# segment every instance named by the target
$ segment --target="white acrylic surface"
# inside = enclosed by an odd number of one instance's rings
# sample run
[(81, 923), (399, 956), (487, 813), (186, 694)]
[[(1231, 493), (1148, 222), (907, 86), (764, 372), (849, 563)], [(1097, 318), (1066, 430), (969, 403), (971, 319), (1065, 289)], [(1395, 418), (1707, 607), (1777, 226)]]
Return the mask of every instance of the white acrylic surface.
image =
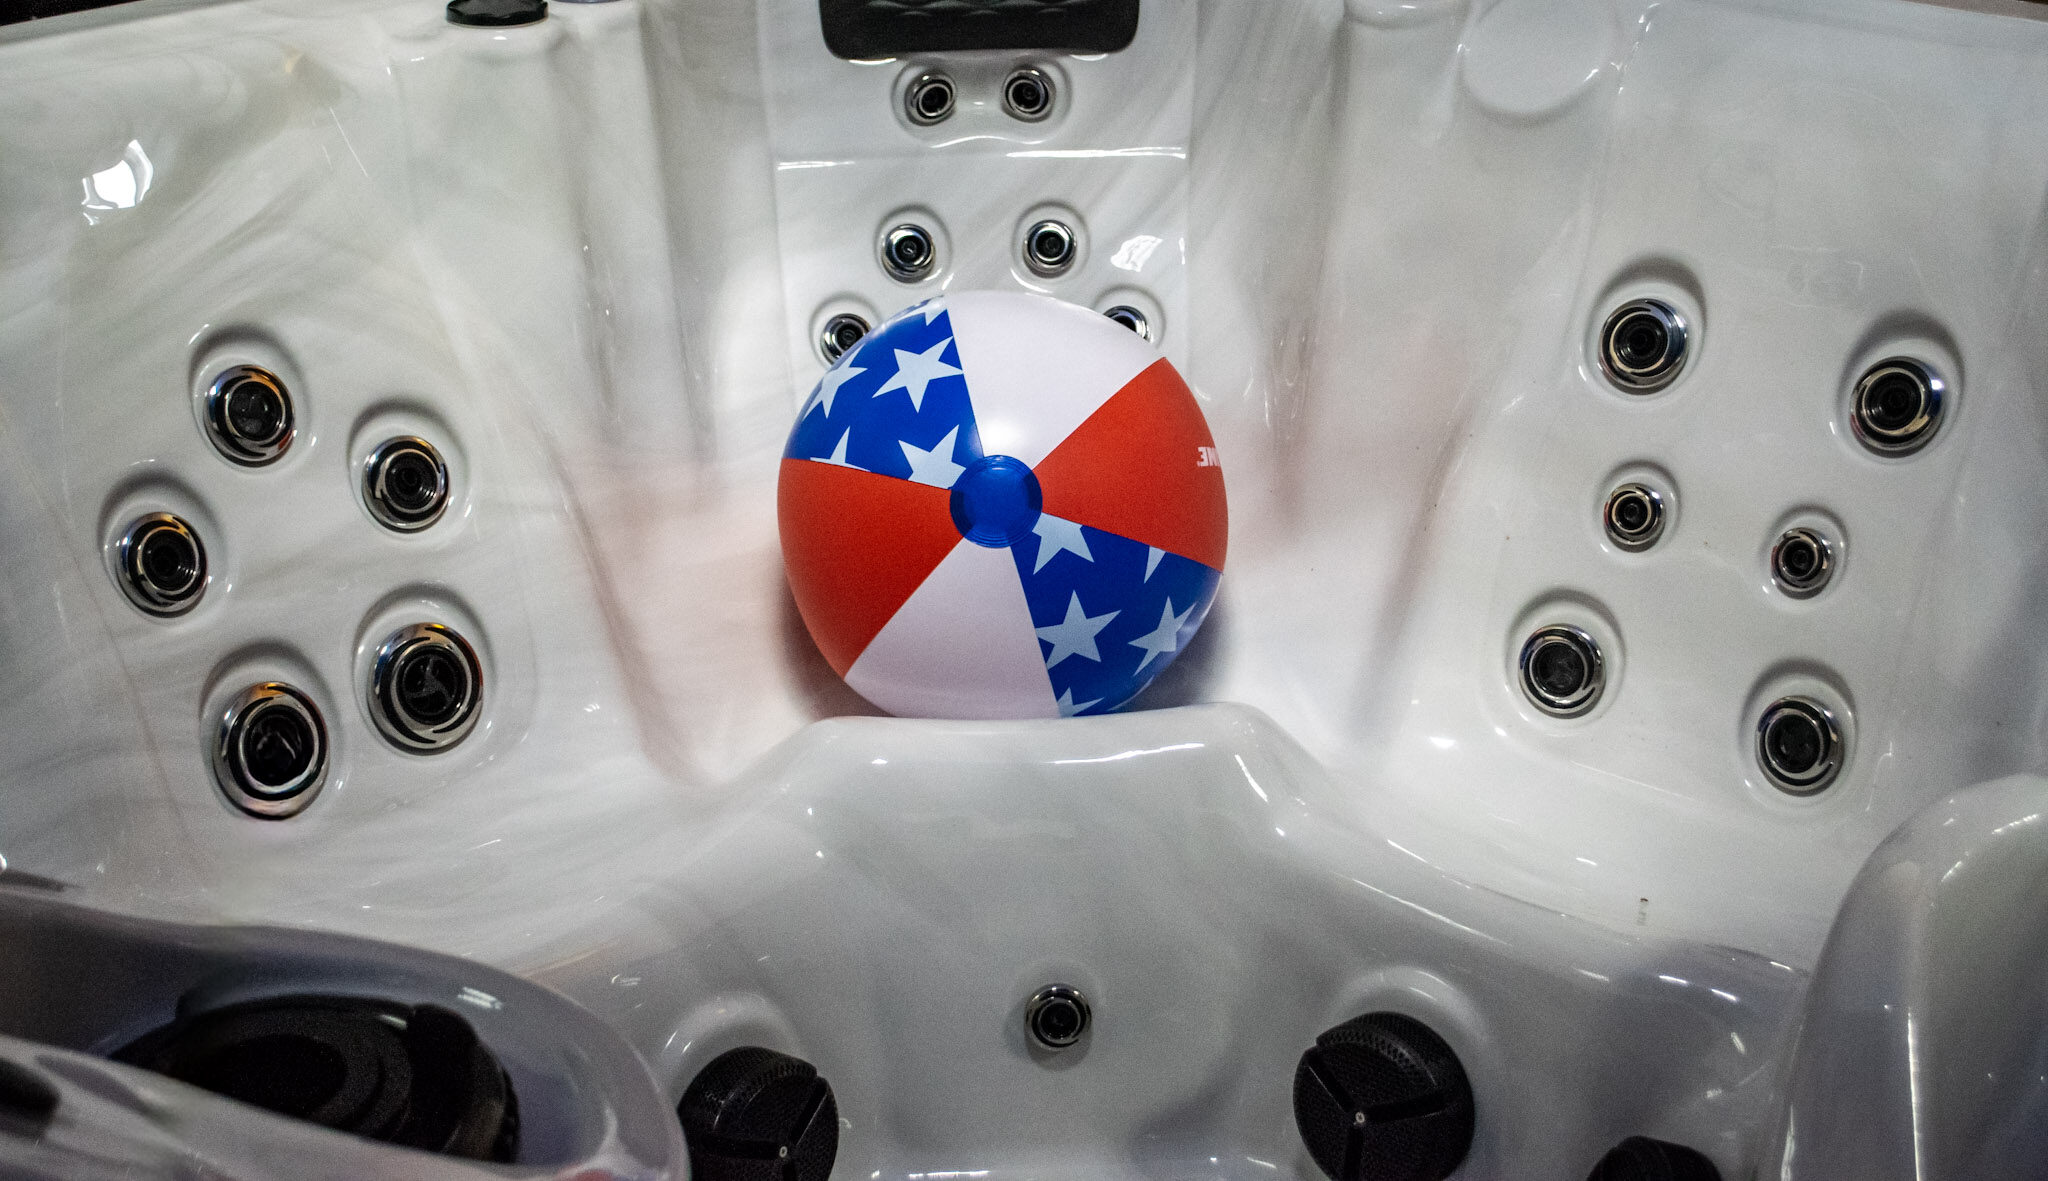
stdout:
[[(1780, 1150), (1775, 1114), (1809, 975), (1857, 869), (1894, 828), (1956, 791), (2048, 760), (2043, 610), (2048, 348), (2048, 29), (2033, 6), (1868, 0), (1151, 1), (1133, 49), (1098, 60), (1048, 58), (1064, 97), (1046, 124), (1016, 125), (991, 103), (1012, 54), (845, 64), (823, 52), (805, 2), (561, 4), (532, 29), (452, 29), (433, 2), (139, 4), (0, 30), (0, 855), (117, 911), (325, 926), (475, 956), (562, 988), (623, 1030), (675, 1093), (719, 1049), (751, 1039), (809, 1054), (835, 1083), (846, 1119), (840, 1174), (1314, 1175), (1285, 1110), (1291, 1063), (1318, 1030), (1374, 1004), (1437, 1022), (1472, 1072), (1482, 1114), (1467, 1177), (1578, 1177), (1621, 1135), (1654, 1134), (1699, 1146), (1736, 1177)], [(814, 652), (783, 586), (773, 510), (776, 463), (825, 315), (989, 286), (1153, 309), (1231, 468), (1231, 563), (1202, 636), (1125, 717), (998, 726), (826, 718), (868, 712)], [(330, 720), (334, 777), (289, 824), (250, 820), (213, 789), (204, 753), (217, 700), (265, 676), (298, 683)], [(394, 625), (432, 617), (476, 641), (491, 685), (483, 723), (462, 747), (424, 759), (384, 745), (359, 703), (364, 655)], [(198, 610), (166, 623), (135, 611), (107, 576), (104, 541), (132, 513), (164, 508), (203, 529), (217, 578)], [(278, 465), (236, 469), (199, 432), (192, 389), (232, 358), (266, 358), (299, 394), (302, 436)], [(1845, 429), (1845, 393), (1864, 364), (1899, 348), (1948, 367), (1952, 417), (1918, 456), (1874, 458)], [(1828, 696), (1855, 742), (1838, 784), (1808, 800), (1771, 789), (1749, 755), (1755, 711), (1787, 690)], [(379, 530), (355, 499), (355, 464), (384, 431), (426, 434), (449, 455), (459, 498), (444, 522), (411, 537)], [(1638, 294), (1668, 298), (1693, 318), (1698, 349), (1671, 388), (1635, 399), (1606, 385), (1589, 350), (1604, 311)], [(1521, 633), (1555, 619), (1598, 635), (1613, 661), (1606, 699), (1581, 720), (1537, 714), (1510, 680)], [(1099, 1025), (1085, 1054), (1035, 1062), (1011, 1010), (1052, 975), (1094, 990)], [(1764, 556), (1778, 529), (1808, 519), (1837, 528), (1845, 560), (1825, 593), (1797, 602), (1772, 589)], [(1607, 544), (1596, 511), (1613, 481), (1652, 472), (1675, 498), (1667, 538), (1640, 555)], [(875, 235), (899, 211), (925, 210), (942, 236), (940, 277), (905, 287), (876, 266)], [(1085, 236), (1076, 272), (1047, 284), (1015, 261), (1020, 229), (1046, 209), (1071, 211)], [(935, 130), (899, 118), (903, 73), (937, 63), (962, 82), (962, 110)]]

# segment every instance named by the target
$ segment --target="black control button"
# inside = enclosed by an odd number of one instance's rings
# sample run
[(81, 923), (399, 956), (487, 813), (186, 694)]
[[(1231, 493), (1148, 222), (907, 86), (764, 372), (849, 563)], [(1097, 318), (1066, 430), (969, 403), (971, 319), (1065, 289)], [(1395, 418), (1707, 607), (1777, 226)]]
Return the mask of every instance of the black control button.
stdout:
[(827, 1181), (838, 1148), (838, 1111), (831, 1087), (808, 1062), (760, 1047), (744, 1047), (724, 1053), (703, 1068), (685, 1091), (677, 1110), (690, 1156), (691, 1174), (695, 1181)]
[(1707, 1157), (1693, 1149), (1673, 1143), (1638, 1136), (1625, 1139), (1601, 1159), (1589, 1175), (1587, 1181), (1722, 1181), (1720, 1172)]
[(1455, 1171), (1468, 1152), (1474, 1131), (1474, 1102), (1467, 1077), (1451, 1048), (1424, 1023), (1400, 1014), (1384, 1012), (1362, 1016), (1323, 1033), (1301, 1059), (1294, 1078), (1293, 1103), (1298, 1130), (1314, 1161), (1334, 1181), (1442, 1181)]
[(539, 22), (547, 16), (547, 0), (453, 0), (446, 6), (446, 18), (449, 23), (461, 26), (496, 28), (520, 26)]

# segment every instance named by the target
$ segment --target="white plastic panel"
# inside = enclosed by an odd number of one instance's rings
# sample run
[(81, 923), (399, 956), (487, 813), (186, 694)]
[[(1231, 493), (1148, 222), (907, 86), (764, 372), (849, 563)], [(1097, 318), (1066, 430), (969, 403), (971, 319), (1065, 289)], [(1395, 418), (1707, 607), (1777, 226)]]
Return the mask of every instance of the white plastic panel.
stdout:
[[(1190, 0), (1148, 2), (1133, 46), (1117, 54), (1077, 57), (992, 51), (858, 62), (836, 59), (824, 47), (811, 0), (768, 0), (758, 5), (762, 77), (791, 365), (800, 398), (824, 368), (816, 347), (817, 326), (841, 304), (871, 308), (882, 316), (940, 292), (1022, 288), (1098, 309), (1134, 299), (1153, 301), (1163, 311), (1157, 342), (1177, 361), (1187, 355), (1170, 326), (1186, 323), (1189, 161), (1197, 5)], [(932, 230), (941, 246), (932, 276), (908, 285), (891, 278), (878, 262), (878, 239), (885, 229), (906, 222)], [(1033, 274), (1020, 256), (1024, 230), (1048, 216), (1077, 230), (1080, 254), (1070, 270), (1052, 279)], [(1055, 82), (1055, 109), (1041, 122), (1020, 122), (1001, 108), (1002, 81), (1017, 66), (1038, 66)], [(927, 72), (944, 73), (956, 86), (955, 112), (941, 123), (919, 127), (904, 115), (903, 92), (912, 79)]]

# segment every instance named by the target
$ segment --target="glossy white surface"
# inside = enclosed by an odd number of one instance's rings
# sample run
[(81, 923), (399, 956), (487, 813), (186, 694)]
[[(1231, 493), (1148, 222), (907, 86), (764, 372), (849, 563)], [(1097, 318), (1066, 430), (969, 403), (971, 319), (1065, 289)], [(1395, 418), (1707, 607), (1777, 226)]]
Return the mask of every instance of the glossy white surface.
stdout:
[[(715, 1050), (752, 1037), (814, 1056), (847, 1115), (840, 1171), (1316, 1176), (1291, 1136), (1286, 1075), (1314, 1033), (1378, 996), (1439, 1022), (1473, 1074), (1482, 1114), (1467, 1177), (1580, 1177), (1614, 1139), (1641, 1132), (1695, 1144), (1737, 1177), (1775, 1152), (1777, 1085), (1811, 968), (1859, 865), (1909, 816), (1971, 784), (2041, 767), (2048, 750), (2041, 634), (2048, 139), (2048, 23), (1904, 0), (1149, 3), (1129, 55), (1057, 63), (1067, 106), (1031, 128), (971, 102), (936, 133), (901, 123), (892, 65), (838, 63), (804, 32), (804, 2), (560, 4), (534, 29), (450, 29), (431, 2), (142, 4), (0, 31), (0, 782), (0, 854), (106, 908), (339, 927), (486, 959), (562, 987), (623, 1030), (676, 1092)], [(1232, 469), (1231, 566), (1203, 636), (1139, 705), (1224, 704), (1006, 727), (822, 719), (863, 710), (812, 650), (782, 586), (772, 503), (777, 456), (833, 301), (885, 313), (938, 287), (1016, 287), (1019, 221), (1047, 203), (1071, 206), (1089, 234), (1082, 267), (1055, 293), (1095, 307), (1117, 287), (1151, 299)], [(204, 770), (211, 701), (263, 676), (293, 680), (325, 708), (336, 776), (302, 817), (272, 825), (228, 808)], [(393, 624), (435, 618), (476, 641), (492, 688), (476, 735), (430, 759), (386, 747), (359, 705), (362, 651)], [(232, 468), (196, 428), (190, 391), (218, 359), (270, 356), (300, 396), (303, 436), (273, 468)], [(101, 544), (126, 513), (163, 507), (194, 520), (218, 566), (205, 603), (168, 624), (133, 610), (105, 573)], [(1842, 407), (1862, 365), (1903, 348), (1946, 367), (1955, 398), (1936, 442), (1909, 460), (1874, 458), (1848, 435)], [(435, 440), (456, 468), (457, 508), (418, 536), (380, 531), (355, 500), (352, 465), (388, 424)], [(1794, 689), (1829, 698), (1855, 739), (1841, 780), (1812, 800), (1780, 795), (1754, 767), (1749, 729), (1764, 701)], [(1607, 387), (1588, 351), (1607, 308), (1655, 293), (1693, 314), (1698, 350), (1670, 389), (1636, 399)], [(1538, 715), (1510, 680), (1522, 633), (1551, 620), (1585, 627), (1613, 661), (1603, 703), (1571, 722)], [(1054, 970), (1099, 991), (1097, 1039), (1073, 1067), (1032, 1062), (1007, 1012)], [(1845, 560), (1823, 595), (1793, 602), (1770, 587), (1768, 542), (1803, 513), (1838, 527)], [(1604, 541), (1597, 509), (1613, 481), (1646, 472), (1668, 480), (1675, 518), (1657, 548), (1630, 555)], [(877, 227), (912, 206), (936, 215), (946, 278), (903, 290), (874, 265)], [(1939, 1152), (1918, 1176), (1978, 1176)], [(957, 78), (996, 78), (1003, 63), (962, 58)]]
[(1779, 1177), (2038, 1177), (2042, 1160), (2042, 1110), (2048, 1098), (2048, 1017), (2041, 983), (2042, 779), (2015, 775), (1938, 800), (1879, 847), (1847, 896), (1808, 998), (1778, 1139), (1768, 1163)]
[[(1296, 1139), (1288, 1099), (1295, 1060), (1318, 1032), (1355, 1013), (1392, 1008), (1437, 1028), (1471, 1071), (1481, 1116), (1465, 1176), (1579, 1176), (1621, 1136), (1642, 1131), (1697, 1145), (1734, 1163), (1753, 1159), (1772, 1096), (1771, 1061), (1805, 974), (1755, 955), (1602, 927), (1473, 888), (1372, 828), (1343, 787), (1264, 718), (1239, 706), (1210, 706), (1054, 724), (841, 719), (809, 728), (766, 766), (756, 797), (721, 817), (711, 838), (672, 860), (667, 883), (575, 941), (605, 948), (602, 956), (564, 956), (537, 977), (582, 999), (654, 1053), (655, 1071), (677, 1090), (716, 1053), (750, 1041), (804, 1055), (832, 1080), (847, 1122), (838, 1175), (907, 1177), (939, 1171), (1106, 1176), (1319, 1176)], [(1032, 990), (1057, 980), (1081, 989), (1095, 1015), (1083, 1045), (1054, 1057), (1028, 1047), (1021, 1010)]]
[(1786, 1107), (1767, 1171), (1783, 1178), (2032, 1178), (2042, 1171), (2044, 1108), (2048, 1108), (2048, 1015), (2038, 967), (2043, 951), (2038, 915), (2047, 871), (2041, 834), (2045, 785), (2036, 776), (2016, 776), (1967, 789), (1936, 802), (1884, 843), (1860, 873), (1832, 932), (1809, 997), (1788, 1083)]

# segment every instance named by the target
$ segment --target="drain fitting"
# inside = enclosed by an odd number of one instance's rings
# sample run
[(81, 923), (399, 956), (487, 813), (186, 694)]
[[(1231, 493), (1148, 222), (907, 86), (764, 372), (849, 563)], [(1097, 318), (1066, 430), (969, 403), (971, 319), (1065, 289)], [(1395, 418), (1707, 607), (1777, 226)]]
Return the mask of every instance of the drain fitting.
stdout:
[(1083, 994), (1073, 987), (1062, 984), (1052, 984), (1038, 990), (1027, 1001), (1025, 1011), (1026, 1029), (1033, 1043), (1039, 1048), (1050, 1051), (1066, 1050), (1077, 1044), (1088, 1029), (1091, 1019), (1091, 1009)]

